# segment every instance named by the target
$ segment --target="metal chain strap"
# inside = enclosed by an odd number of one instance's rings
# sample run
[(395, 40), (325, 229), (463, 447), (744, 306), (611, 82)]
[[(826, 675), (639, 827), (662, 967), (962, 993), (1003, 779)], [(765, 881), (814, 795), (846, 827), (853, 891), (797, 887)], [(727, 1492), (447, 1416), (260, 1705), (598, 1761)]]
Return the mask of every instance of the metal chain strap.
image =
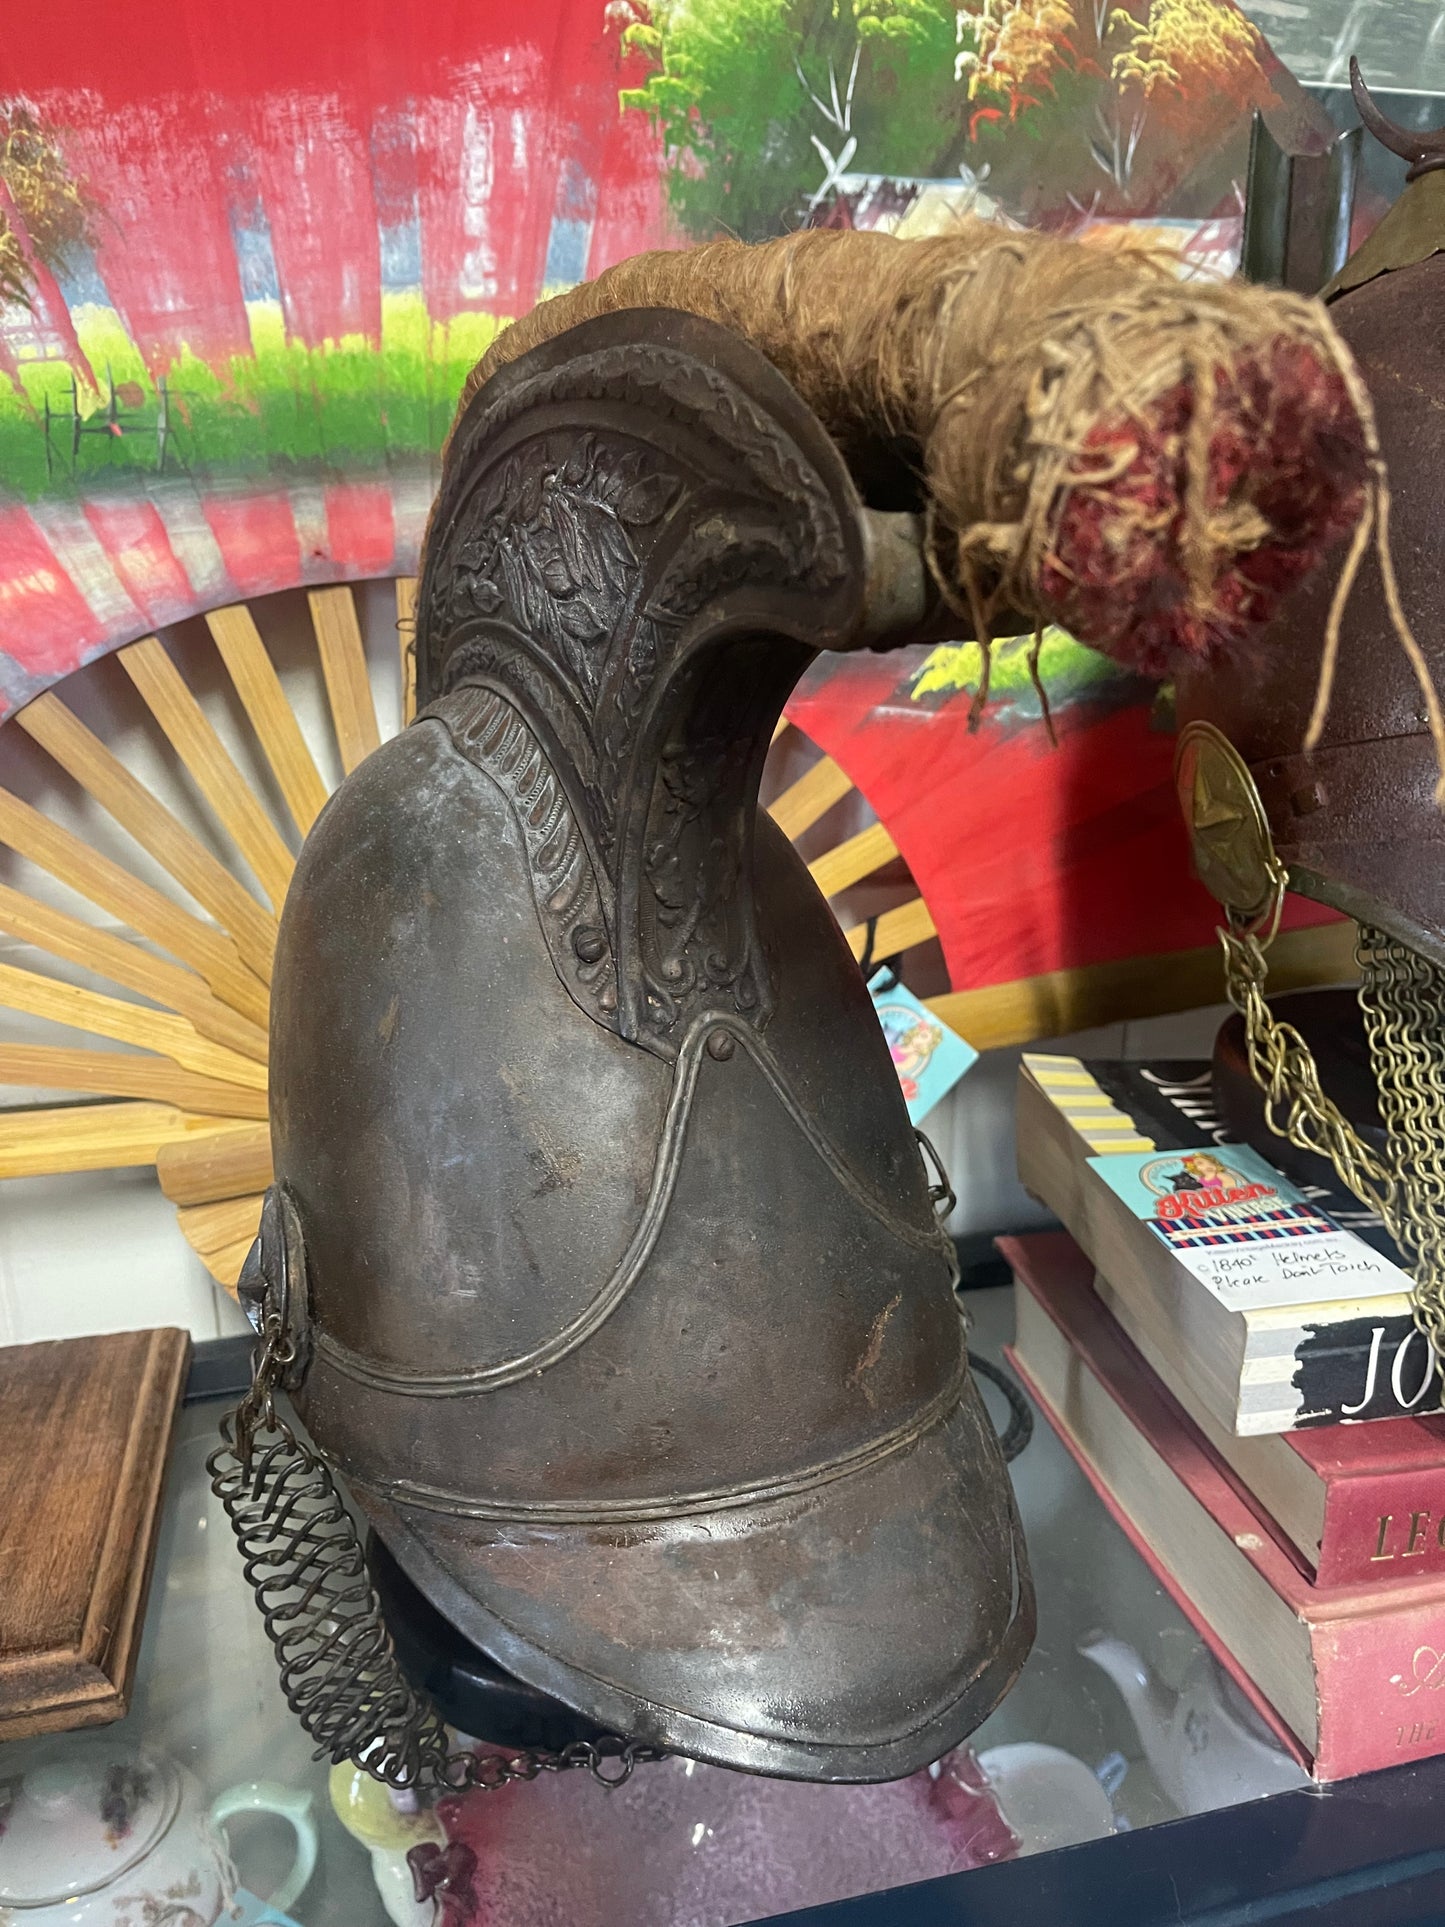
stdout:
[[(664, 1750), (616, 1736), (572, 1743), (557, 1753), (539, 1749), (484, 1753), (452, 1750), (443, 1721), (431, 1702), (410, 1684), (397, 1661), (357, 1526), (327, 1463), (277, 1410), (276, 1397), (296, 1359), (284, 1307), (262, 1292), (255, 1308), (261, 1324), (250, 1389), (221, 1425), (221, 1444), (206, 1462), (211, 1484), (226, 1511), (279, 1668), (282, 1696), (323, 1757), (335, 1764), (350, 1762), (388, 1786), (423, 1791), (491, 1790), (546, 1774), (584, 1768), (607, 1789), (626, 1783), (637, 1766), (666, 1758)], [(929, 1193), (940, 1218), (954, 1208), (955, 1196), (935, 1148), (920, 1131), (917, 1135), (937, 1174)], [(949, 1240), (956, 1284), (958, 1259)]]
[(1379, 931), (1362, 925), (1356, 950), (1362, 971), (1359, 992), (1388, 1145), (1383, 1158), (1365, 1141), (1323, 1090), (1316, 1061), (1298, 1030), (1276, 1018), (1266, 1002), (1267, 948), (1254, 927), (1221, 928), (1227, 997), (1245, 1019), (1249, 1070), (1264, 1095), (1267, 1126), (1277, 1135), (1328, 1160), (1350, 1192), (1384, 1221), (1412, 1273), (1414, 1318), (1439, 1358), (1445, 1362), (1445, 1039), (1445, 972)]
[(1020, 1386), (1003, 1368), (971, 1351), (969, 1361), (972, 1372), (994, 1384), (1004, 1396), (1010, 1411), (1009, 1423), (999, 1437), (1000, 1452), (1006, 1463), (1012, 1463), (1030, 1443), (1034, 1429), (1033, 1410)]
[(230, 1520), (279, 1668), (283, 1697), (323, 1756), (336, 1765), (347, 1760), (389, 1786), (427, 1791), (492, 1790), (544, 1774), (584, 1768), (606, 1788), (623, 1784), (639, 1764), (663, 1758), (661, 1750), (617, 1737), (573, 1743), (563, 1750), (480, 1753), (452, 1751), (440, 1714), (404, 1677), (367, 1567), (360, 1533), (327, 1464), (276, 1410), (275, 1391), (291, 1361), (281, 1317), (273, 1313), (264, 1323), (247, 1395), (221, 1426), (222, 1444), (207, 1462), (212, 1484)]
[(1324, 1091), (1312, 1053), (1297, 1028), (1276, 1019), (1265, 998), (1266, 947), (1255, 932), (1229, 927), (1221, 929), (1227, 996), (1245, 1020), (1248, 1058), (1252, 1078), (1265, 1097), (1265, 1117), (1270, 1130), (1298, 1147), (1328, 1159), (1352, 1193), (1390, 1225), (1394, 1218), (1395, 1177)]
[(1445, 971), (1381, 931), (1361, 925), (1358, 952), (1362, 973), (1359, 995), (1395, 1179), (1394, 1211), (1386, 1221), (1412, 1272), (1416, 1322), (1445, 1361), (1445, 1058)]

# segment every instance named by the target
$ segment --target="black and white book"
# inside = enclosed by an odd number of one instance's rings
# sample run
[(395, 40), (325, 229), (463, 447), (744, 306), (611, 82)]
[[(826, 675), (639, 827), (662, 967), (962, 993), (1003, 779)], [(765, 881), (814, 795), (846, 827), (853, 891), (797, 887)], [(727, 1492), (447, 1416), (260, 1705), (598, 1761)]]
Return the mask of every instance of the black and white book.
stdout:
[(1412, 1319), (1408, 1279), (1384, 1225), (1339, 1186), (1295, 1183), (1251, 1148), (1232, 1143), (1214, 1111), (1207, 1061), (1130, 1063), (1027, 1054), (1021, 1070), (1018, 1107), (1019, 1171), (1024, 1185), (1059, 1217), (1098, 1269), (1098, 1291), (1129, 1336), (1181, 1402), (1236, 1436), (1280, 1432), (1307, 1426), (1418, 1414), (1439, 1408), (1441, 1390), (1432, 1352)]

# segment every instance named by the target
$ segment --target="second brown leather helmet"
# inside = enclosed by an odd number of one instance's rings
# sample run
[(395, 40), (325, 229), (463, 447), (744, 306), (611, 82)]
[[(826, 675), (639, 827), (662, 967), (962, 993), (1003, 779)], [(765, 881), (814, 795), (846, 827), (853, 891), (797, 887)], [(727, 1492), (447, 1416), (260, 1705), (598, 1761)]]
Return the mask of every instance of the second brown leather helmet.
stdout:
[[(1250, 654), (1223, 667), (1187, 667), (1176, 684), (1180, 726), (1207, 722), (1225, 736), (1248, 767), (1290, 887), (1382, 930), (1439, 964), (1445, 964), (1445, 819), (1433, 798), (1440, 773), (1421, 688), (1392, 623), (1377, 553), (1370, 548), (1345, 610), (1334, 692), (1321, 742), (1311, 754), (1302, 749), (1318, 686), (1327, 618), (1346, 549), (1342, 543), (1334, 558), (1289, 600)], [(1353, 353), (1373, 399), (1380, 442), (1390, 481), (1389, 535), (1403, 608), (1437, 686), (1445, 682), (1445, 532), (1439, 482), (1445, 440), (1445, 252), (1445, 179), (1438, 169), (1422, 174), (1328, 291), (1332, 319)], [(1185, 816), (1194, 826), (1197, 854), (1212, 811), (1223, 825), (1238, 801), (1209, 793), (1214, 776), (1183, 765)]]

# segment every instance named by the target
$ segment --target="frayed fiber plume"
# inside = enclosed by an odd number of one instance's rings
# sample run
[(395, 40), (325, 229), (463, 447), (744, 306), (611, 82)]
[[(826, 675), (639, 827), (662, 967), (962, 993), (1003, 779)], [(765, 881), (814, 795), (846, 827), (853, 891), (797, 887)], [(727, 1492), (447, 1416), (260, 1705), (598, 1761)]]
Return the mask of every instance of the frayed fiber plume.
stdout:
[(585, 318), (630, 307), (671, 307), (702, 315), (744, 334), (787, 376), (846, 451), (885, 441), (915, 466), (928, 507), (933, 568), (946, 595), (975, 622), (1006, 608), (1032, 622), (1052, 622), (1146, 673), (1164, 674), (1180, 653), (1206, 658), (1243, 640), (1341, 535), (1359, 523), (1370, 473), (1370, 440), (1343, 348), (1319, 304), (1245, 285), (1184, 284), (1160, 261), (967, 221), (945, 236), (909, 241), (878, 233), (811, 231), (755, 247), (724, 240), (687, 252), (643, 254), (535, 310), (503, 334), (473, 376), (468, 394), (497, 367)]

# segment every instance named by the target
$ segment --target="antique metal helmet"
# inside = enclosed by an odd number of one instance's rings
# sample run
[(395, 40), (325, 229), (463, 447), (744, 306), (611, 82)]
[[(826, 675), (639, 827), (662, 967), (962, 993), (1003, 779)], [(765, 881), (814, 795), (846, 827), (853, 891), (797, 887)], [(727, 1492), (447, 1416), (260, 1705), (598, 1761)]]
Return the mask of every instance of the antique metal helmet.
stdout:
[[(1230, 996), (1244, 1015), (1248, 1058), (1272, 1130), (1330, 1159), (1347, 1185), (1389, 1223), (1415, 1275), (1418, 1318), (1439, 1348), (1445, 1333), (1445, 1133), (1440, 1097), (1445, 1081), (1445, 819), (1436, 795), (1441, 776), (1436, 688), (1445, 676), (1445, 557), (1437, 480), (1443, 452), (1438, 407), (1445, 375), (1445, 137), (1396, 129), (1379, 114), (1351, 64), (1356, 100), (1369, 129), (1412, 164), (1404, 196), (1324, 291), (1332, 316), (1369, 386), (1388, 483), (1386, 538), (1365, 552), (1343, 615), (1337, 657), (1325, 664), (1325, 639), (1344, 554), (1292, 596), (1247, 659), (1183, 669), (1176, 684), (1181, 735), (1175, 770), (1198, 873), (1230, 915), (1224, 938)], [(1376, 1091), (1361, 1092), (1359, 1077), (1322, 1075), (1299, 1029), (1274, 1019), (1263, 998), (1267, 953), (1286, 886), (1346, 913), (1360, 923), (1360, 1005)], [(1325, 668), (1333, 685), (1316, 747), (1304, 748)], [(1419, 647), (1419, 663), (1402, 647), (1401, 615)], [(1225, 1109), (1243, 1110), (1236, 1091)]]
[[(283, 916), (273, 984), (272, 1119), (277, 1181), (243, 1288), (277, 1313), (294, 1405), (396, 1562), (446, 1619), (505, 1668), (629, 1739), (772, 1775), (863, 1781), (903, 1775), (934, 1759), (984, 1719), (1017, 1675), (1033, 1635), (1033, 1602), (1008, 1478), (965, 1357), (949, 1240), (858, 965), (800, 859), (756, 804), (762, 763), (785, 698), (815, 652), (903, 638), (924, 601), (919, 549), (863, 507), (839, 451), (789, 385), (737, 334), (660, 309), (591, 321), (528, 353), (481, 386), (454, 428), (426, 546), (417, 621), (418, 720), (351, 775), (307, 837)], [(395, 1706), (351, 1706), (331, 1673), (376, 1635), (363, 1613), (333, 1652), (293, 1652), (287, 1684), (325, 1743), (344, 1749), (371, 1720), (394, 1746)]]

